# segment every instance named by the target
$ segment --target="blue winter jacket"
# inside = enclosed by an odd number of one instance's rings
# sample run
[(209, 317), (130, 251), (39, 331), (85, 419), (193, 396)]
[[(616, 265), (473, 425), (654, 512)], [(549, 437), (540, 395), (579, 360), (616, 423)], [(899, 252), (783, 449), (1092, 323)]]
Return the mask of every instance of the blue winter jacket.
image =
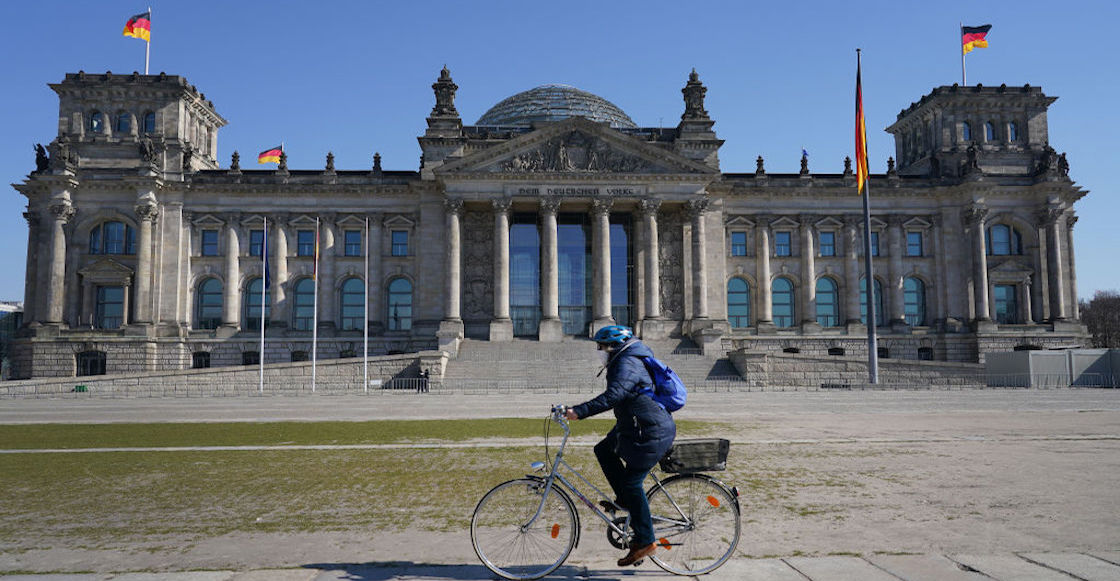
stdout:
[(648, 394), (653, 388), (652, 379), (641, 358), (654, 356), (652, 351), (637, 339), (632, 339), (627, 348), (612, 359), (607, 367), (606, 390), (598, 396), (572, 408), (581, 420), (613, 408), (617, 423), (608, 436), (617, 438), (616, 452), (625, 461), (628, 468), (648, 470), (669, 450), (675, 437), (676, 429), (672, 416), (653, 400)]

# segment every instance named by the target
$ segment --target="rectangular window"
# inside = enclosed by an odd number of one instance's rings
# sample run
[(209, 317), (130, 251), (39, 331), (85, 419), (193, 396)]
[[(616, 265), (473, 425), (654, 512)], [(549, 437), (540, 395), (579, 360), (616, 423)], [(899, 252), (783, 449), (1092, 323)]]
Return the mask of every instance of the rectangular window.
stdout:
[(994, 298), (997, 323), (1004, 324), (1020, 324), (1018, 309), (1017, 285), (1002, 285), (998, 284), (994, 286)]
[(362, 232), (359, 230), (346, 230), (344, 233), (344, 256), (362, 256)]
[(315, 232), (312, 230), (297, 230), (297, 256), (314, 256), (315, 246)]
[(400, 230), (395, 230), (391, 232), (391, 256), (408, 256), (408, 231)]
[(192, 368), (197, 369), (211, 368), (211, 354), (208, 352), (194, 352), (192, 355)]
[(791, 242), (791, 232), (786, 231), (775, 232), (775, 250), (774, 254), (779, 257), (792, 255)]
[(831, 232), (821, 232), (819, 236), (820, 256), (824, 257), (829, 256), (836, 256), (835, 237), (835, 233)]
[(264, 234), (264, 230), (250, 230), (250, 245), (249, 250), (250, 256), (262, 256), (263, 252)]
[(871, 256), (876, 257), (880, 255), (879, 246), (879, 232), (871, 232)]
[(219, 252), (218, 237), (218, 230), (203, 230), (201, 233), (201, 256), (218, 256)]
[(747, 241), (746, 232), (731, 232), (731, 256), (747, 256)]
[(907, 243), (906, 256), (923, 256), (922, 232), (907, 232), (906, 239)]
[(118, 286), (97, 287), (96, 312), (96, 326), (101, 329), (117, 329), (123, 325), (124, 317), (124, 287)]

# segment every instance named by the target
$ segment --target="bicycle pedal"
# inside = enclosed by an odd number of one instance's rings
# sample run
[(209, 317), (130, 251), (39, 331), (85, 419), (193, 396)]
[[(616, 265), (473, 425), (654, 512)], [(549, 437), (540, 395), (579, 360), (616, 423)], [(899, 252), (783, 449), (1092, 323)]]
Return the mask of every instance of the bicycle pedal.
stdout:
[(643, 564), (644, 562), (644, 558), (638, 560), (633, 563), (632, 564), (633, 567), (637, 567)]

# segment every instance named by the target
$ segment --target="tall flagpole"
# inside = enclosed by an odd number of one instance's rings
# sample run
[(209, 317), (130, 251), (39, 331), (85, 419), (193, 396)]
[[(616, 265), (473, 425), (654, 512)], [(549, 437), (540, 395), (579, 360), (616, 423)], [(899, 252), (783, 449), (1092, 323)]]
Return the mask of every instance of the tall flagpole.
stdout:
[(365, 228), (363, 232), (363, 238), (365, 241), (365, 251), (364, 278), (365, 286), (364, 301), (363, 342), (364, 361), (363, 368), (363, 385), (364, 393), (368, 394), (369, 380), (369, 330), (368, 326), (369, 318), (369, 278), (370, 274), (369, 265), (369, 217), (365, 216)]
[[(146, 43), (145, 66), (145, 75), (149, 74), (150, 48), (150, 42), (151, 32), (149, 28), (149, 38)], [(152, 14), (151, 8), (149, 5), (148, 9), (149, 27), (151, 22)]]
[(319, 280), (319, 237), (320, 231), (319, 218), (317, 215), (316, 220), (314, 257), (314, 287), (313, 310), (313, 334), (312, 357), (312, 392), (316, 392), (317, 372), (317, 335)]
[(959, 21), (959, 30), (958, 43), (960, 46), (961, 60), (962, 76), (962, 80), (961, 87), (967, 86), (966, 76), (965, 61), (965, 52), (963, 49), (963, 21)]
[(877, 322), (875, 308), (878, 302), (874, 292), (874, 278), (871, 246), (872, 238), (871, 234), (869, 176), (866, 143), (866, 126), (863, 112), (861, 78), (861, 49), (857, 49), (856, 122), (856, 148), (858, 180), (863, 200), (864, 224), (865, 285), (868, 334), (868, 358), (869, 384), (878, 384)]
[(260, 370), (259, 391), (263, 396), (264, 378), (265, 340), (265, 317), (266, 295), (269, 283), (267, 260), (268, 260), (268, 237), (267, 218), (263, 218), (264, 225), (262, 245), (262, 283), (260, 317), (261, 321), (260, 328), (260, 341), (259, 360)]

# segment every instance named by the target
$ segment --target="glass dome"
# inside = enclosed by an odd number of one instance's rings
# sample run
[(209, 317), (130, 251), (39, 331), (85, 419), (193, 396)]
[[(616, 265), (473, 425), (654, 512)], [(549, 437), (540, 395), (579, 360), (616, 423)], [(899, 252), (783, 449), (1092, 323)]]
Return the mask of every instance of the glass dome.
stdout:
[(482, 115), (475, 124), (479, 126), (528, 126), (535, 122), (545, 122), (558, 121), (578, 116), (584, 117), (597, 122), (605, 122), (614, 128), (636, 128), (636, 125), (627, 114), (609, 101), (591, 93), (566, 85), (550, 84), (540, 86), (514, 95), (499, 102)]

